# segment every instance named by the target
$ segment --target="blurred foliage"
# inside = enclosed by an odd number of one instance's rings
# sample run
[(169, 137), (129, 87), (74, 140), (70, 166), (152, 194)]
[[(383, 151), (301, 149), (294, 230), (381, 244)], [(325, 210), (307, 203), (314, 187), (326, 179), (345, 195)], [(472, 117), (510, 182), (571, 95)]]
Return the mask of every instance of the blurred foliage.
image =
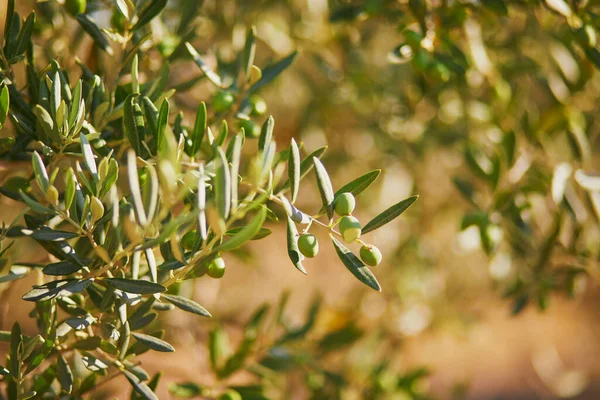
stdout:
[[(73, 179), (81, 181), (93, 173), (86, 151), (125, 166), (129, 145), (141, 159), (139, 177), (146, 206), (155, 156), (160, 156), (159, 130), (161, 103), (176, 110), (166, 126), (180, 141), (175, 165), (197, 170), (196, 160), (217, 161), (219, 150), (230, 161), (234, 146), (225, 147), (229, 129), (257, 139), (260, 151), (272, 141), (284, 149), (268, 160), (274, 186), (259, 177), (260, 187), (271, 194), (291, 190), (291, 202), (303, 207), (323, 207), (315, 216), (333, 216), (333, 189), (328, 181), (351, 183), (339, 190), (357, 194), (372, 184), (384, 165), (382, 177), (361, 200), (357, 215), (388, 209), (362, 228), (379, 227), (404, 211), (417, 197), (393, 204), (417, 191), (424, 197), (413, 214), (384, 226), (372, 236), (387, 257), (378, 272), (386, 278), (384, 295), (358, 290), (352, 304), (343, 303), (344, 322), (327, 328), (315, 323), (320, 305), (316, 301), (299, 327), (286, 322), (283, 300), (271, 321), (263, 307), (243, 326), (241, 342), (230, 346), (227, 331), (217, 323), (208, 340), (215, 385), (202, 381), (172, 385), (171, 392), (179, 397), (278, 398), (299, 387), (313, 398), (426, 398), (426, 369), (404, 370), (396, 358), (385, 360), (403, 337), (417, 334), (453, 314), (452, 303), (471, 304), (492, 278), (494, 289), (508, 299), (515, 314), (531, 304), (546, 308), (553, 293), (576, 295), (594, 273), (599, 250), (600, 178), (596, 174), (598, 73), (600, 58), (597, 41), (600, 6), (585, 0), (454, 1), (450, 0), (284, 1), (93, 1), (37, 2), (35, 16), (8, 19), (2, 59), (4, 80), (0, 97), (0, 120), (11, 127), (2, 131), (0, 157), (9, 162), (29, 161), (34, 149), (47, 161), (33, 162), (34, 174), (11, 170), (2, 182), (3, 194), (21, 201), (19, 189), (29, 194), (44, 192), (41, 203), (31, 196), (24, 201), (39, 214), (47, 213), (53, 202), (63, 204), (67, 193), (51, 184), (66, 168), (54, 156), (79, 158), (87, 165)], [(213, 251), (202, 252), (197, 236), (184, 234), (203, 228), (178, 219), (161, 221), (163, 230), (176, 229), (160, 240), (182, 245), (181, 255), (210, 254), (210, 259), (191, 257), (201, 265), (187, 277), (223, 275)], [(75, 142), (53, 141), (42, 124), (56, 126), (58, 107), (50, 94), (71, 97), (77, 75), (81, 75), (86, 121), (73, 131), (70, 115), (66, 129)], [(23, 358), (23, 345), (35, 355), (53, 352), (48, 322), (55, 312), (41, 301), (35, 310), (43, 336), (22, 339), (17, 325), (2, 337), (13, 340), (11, 360)], [(286, 165), (304, 175), (314, 156), (323, 159), (327, 169), (316, 159), (317, 190), (298, 197), (294, 171), (282, 180)], [(24, 277), (30, 269), (65, 268), (17, 261), (3, 239), (2, 267), (13, 267), (1, 282)], [(149, 378), (137, 364), (123, 367), (116, 364), (140, 395), (148, 397), (160, 377)], [(333, 240), (337, 253), (354, 276), (375, 289), (380, 286), (371, 274), (365, 274), (341, 242)], [(76, 397), (94, 387), (106, 364), (86, 352), (84, 363), (92, 371), (72, 393)], [(56, 377), (65, 389), (65, 361), (60, 358), (33, 379), (47, 391)], [(290, 218), (275, 208), (288, 222), (288, 237), (297, 238), (296, 225), (310, 218), (277, 196), (265, 205), (279, 201)], [(128, 318), (142, 328), (155, 320), (154, 306), (165, 306), (148, 297)], [(288, 253), (297, 269), (304, 272), (300, 258), (318, 253), (307, 236), (303, 246), (288, 239)], [(168, 350), (160, 332), (150, 331), (151, 335), (138, 334), (128, 353), (142, 352), (144, 344)], [(219, 166), (207, 195), (215, 197), (218, 211), (207, 221), (216, 230), (227, 209), (219, 199)], [(183, 258), (160, 245), (163, 270), (178, 270)], [(157, 207), (194, 209), (195, 190)], [(261, 222), (278, 217), (270, 208), (257, 219), (249, 239), (270, 234)], [(237, 386), (228, 379), (243, 371), (251, 372), (252, 386)], [(203, 121), (217, 133), (202, 144), (196, 133)], [(140, 224), (135, 198), (121, 212)], [(114, 336), (110, 335), (90, 348), (114, 351)], [(78, 210), (102, 216), (93, 197)], [(159, 170), (161, 199), (169, 190), (169, 175)], [(242, 164), (249, 172), (255, 149), (242, 151)], [(277, 133), (272, 140), (266, 110), (277, 117)], [(28, 229), (44, 234), (41, 221), (29, 218)], [(60, 308), (81, 307), (77, 296), (59, 296), (76, 304), (59, 304)], [(4, 229), (2, 238), (32, 235), (27, 232)], [(98, 293), (95, 306), (100, 310), (113, 306)], [(294, 136), (308, 163), (300, 164), (295, 142), (287, 149)], [(109, 186), (100, 198), (101, 207), (110, 207)], [(244, 232), (240, 224), (225, 235), (233, 239)], [(78, 128), (90, 137), (88, 147), (77, 138)], [(199, 310), (177, 296), (172, 304)], [(192, 177), (177, 170), (185, 189)], [(140, 264), (140, 252), (125, 263)], [(143, 272), (152, 278), (149, 258)], [(59, 231), (61, 241), (76, 241)], [(28, 14), (33, 5), (19, 4)], [(135, 191), (125, 181), (116, 185)], [(73, 251), (92, 253), (81, 245)]]

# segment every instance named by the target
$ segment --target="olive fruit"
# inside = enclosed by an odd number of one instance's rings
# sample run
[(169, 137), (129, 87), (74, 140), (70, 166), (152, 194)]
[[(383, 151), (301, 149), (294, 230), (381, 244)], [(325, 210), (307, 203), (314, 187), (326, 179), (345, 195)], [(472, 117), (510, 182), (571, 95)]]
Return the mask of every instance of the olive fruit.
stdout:
[(353, 242), (360, 237), (361, 233), (361, 226), (359, 221), (355, 217), (349, 216), (345, 216), (340, 219), (339, 228), (344, 240), (349, 243)]
[(242, 400), (242, 397), (239, 392), (236, 391), (232, 389), (229, 389), (219, 396), (219, 400)]
[(217, 92), (213, 98), (212, 104), (213, 108), (217, 113), (226, 111), (232, 106), (235, 101), (235, 97), (233, 92), (228, 90), (222, 90)]
[(223, 277), (225, 272), (225, 263), (223, 259), (219, 256), (217, 256), (209, 264), (207, 272), (210, 277), (218, 279)]
[(313, 234), (307, 233), (303, 233), (298, 239), (298, 248), (303, 255), (309, 258), (315, 257), (318, 253), (319, 249), (318, 239)]
[(250, 114), (254, 116), (260, 116), (265, 114), (267, 110), (267, 105), (265, 101), (260, 96), (256, 95), (252, 95), (248, 97), (248, 102), (250, 106)]
[(86, 0), (66, 0), (65, 3), (65, 8), (69, 14), (73, 16), (84, 13), (86, 9)]
[(335, 211), (338, 215), (343, 216), (351, 214), (355, 207), (356, 203), (354, 196), (350, 193), (342, 193), (336, 198), (334, 203)]
[(245, 137), (248, 138), (252, 138), (254, 139), (259, 137), (261, 132), (261, 130), (258, 124), (257, 125), (254, 121), (247, 119), (249, 120), (240, 120), (239, 125), (239, 129), (243, 128), (245, 133)]
[(180, 242), (184, 249), (188, 250), (192, 250), (194, 247), (198, 239), (199, 235), (197, 230), (190, 230), (184, 234)]
[(382, 255), (379, 249), (372, 245), (363, 245), (360, 250), (360, 257), (364, 263), (370, 266), (374, 266), (379, 265), (382, 259)]

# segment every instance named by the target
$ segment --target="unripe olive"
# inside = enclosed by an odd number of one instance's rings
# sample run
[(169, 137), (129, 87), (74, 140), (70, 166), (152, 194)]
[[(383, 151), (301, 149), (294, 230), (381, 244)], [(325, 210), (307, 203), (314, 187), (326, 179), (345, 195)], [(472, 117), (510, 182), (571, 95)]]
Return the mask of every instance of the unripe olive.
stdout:
[(345, 216), (340, 219), (339, 226), (340, 231), (345, 241), (349, 243), (353, 242), (360, 237), (361, 233), (361, 226), (359, 221), (355, 217), (349, 216)]
[(181, 239), (180, 243), (184, 249), (188, 250), (192, 250), (194, 247), (199, 235), (197, 230), (191, 230), (187, 232), (186, 232)]
[(215, 112), (223, 112), (228, 110), (232, 106), (235, 101), (235, 97), (233, 92), (228, 90), (222, 90), (217, 92), (213, 98), (212, 105)]
[(239, 125), (239, 129), (243, 128), (245, 133), (245, 137), (248, 138), (257, 138), (260, 136), (261, 130), (258, 124), (251, 120), (240, 120)]
[(351, 214), (354, 209), (356, 204), (355, 197), (350, 193), (341, 193), (335, 200), (334, 207), (335, 205), (335, 211), (338, 215), (343, 216)]
[(86, 0), (66, 0), (65, 3), (65, 8), (69, 14), (73, 16), (84, 13), (86, 9)]
[(364, 263), (370, 266), (374, 266), (379, 265), (382, 259), (382, 255), (379, 249), (372, 245), (363, 245), (360, 250), (360, 257)]
[(306, 257), (310, 258), (314, 257), (318, 254), (319, 248), (318, 240), (314, 235), (309, 233), (301, 234), (298, 240), (298, 248), (302, 254)]
[(221, 278), (224, 276), (225, 270), (225, 263), (223, 259), (219, 256), (216, 256), (211, 262), (208, 267), (207, 274), (211, 277), (217, 279)]
[(263, 98), (257, 95), (251, 95), (248, 99), (249, 104), (251, 108), (250, 113), (251, 115), (255, 116), (259, 116), (264, 115), (267, 110), (267, 105)]
[(232, 389), (228, 389), (227, 391), (222, 394), (219, 398), (219, 400), (242, 400), (242, 397), (239, 392), (236, 391)]

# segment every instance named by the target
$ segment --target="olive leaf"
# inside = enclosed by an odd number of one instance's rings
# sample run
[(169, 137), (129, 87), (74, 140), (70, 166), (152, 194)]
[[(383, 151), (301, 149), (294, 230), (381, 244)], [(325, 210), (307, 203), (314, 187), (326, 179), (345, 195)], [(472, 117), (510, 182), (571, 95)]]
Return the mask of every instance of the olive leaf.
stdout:
[(258, 147), (260, 151), (264, 151), (271, 142), (272, 141), (274, 126), (274, 118), (270, 115), (262, 125), (258, 143)]
[(217, 148), (217, 165), (214, 180), (214, 186), (215, 200), (219, 214), (224, 220), (228, 219), (231, 208), (231, 175), (227, 160), (221, 148)]
[(306, 270), (302, 265), (302, 261), (304, 257), (300, 252), (297, 244), (298, 232), (296, 227), (294, 223), (288, 215), (287, 220), (287, 249), (289, 257), (293, 264), (298, 270), (304, 274), (308, 274)]
[(261, 206), (257, 215), (244, 227), (234, 236), (226, 240), (214, 250), (218, 251), (229, 251), (234, 250), (253, 238), (260, 230), (266, 218), (267, 211), (265, 206)]
[(105, 35), (100, 29), (94, 20), (86, 14), (79, 14), (75, 17), (81, 26), (92, 38), (97, 46), (112, 56), (113, 52)]
[(254, 61), (256, 49), (255, 37), (256, 33), (256, 29), (253, 25), (248, 31), (246, 36), (246, 40), (242, 54), (241, 64), (243, 69), (246, 80), (249, 80), (250, 76), (250, 72)]
[(146, 400), (159, 400), (158, 396), (154, 393), (150, 387), (139, 379), (137, 376), (126, 370), (120, 371), (123, 373), (136, 392), (140, 395)]
[(361, 193), (369, 187), (377, 178), (381, 172), (380, 168), (367, 173), (352, 181), (342, 187), (335, 193), (334, 198), (343, 193), (350, 193), (355, 196)]
[(393, 220), (403, 213), (407, 209), (417, 200), (419, 196), (417, 194), (416, 196), (412, 196), (392, 206), (378, 215), (366, 224), (362, 229), (362, 235), (372, 231), (377, 229)]
[(132, 336), (139, 342), (143, 344), (153, 350), (160, 352), (173, 352), (175, 351), (174, 347), (167, 342), (156, 337), (140, 333), (132, 332)]
[(331, 182), (328, 174), (324, 166), (321, 161), (317, 158), (313, 156), (313, 160), (317, 182), (323, 205), (326, 210), (329, 219), (333, 218), (333, 210), (334, 194)]
[(205, 103), (201, 102), (197, 110), (195, 123), (191, 138), (192, 145), (191, 152), (192, 157), (197, 154), (201, 147), (202, 143), (207, 127), (207, 112)]
[(199, 67), (206, 76), (215, 86), (220, 87), (222, 86), (221, 78), (213, 70), (209, 68), (195, 49), (189, 42), (186, 42), (185, 45), (189, 53), (192, 57), (197, 66)]
[[(312, 152), (300, 163), (300, 179), (302, 179), (311, 171), (314, 166), (313, 158), (315, 157), (320, 158), (323, 154), (327, 148), (327, 146), (324, 146)], [(279, 193), (289, 189), (291, 184), (290, 180), (288, 178), (283, 184), (279, 190)]]
[(300, 181), (301, 167), (300, 156), (299, 149), (295, 140), (292, 137), (290, 148), (288, 163), (288, 178), (290, 183), (291, 197), (291, 204), (295, 203), (298, 194)]
[(378, 291), (382, 290), (374, 275), (359, 258), (354, 255), (347, 247), (332, 235), (330, 235), (332, 239), (334, 247), (338, 256), (349, 271), (359, 280), (366, 285)]
[(161, 296), (178, 308), (185, 311), (198, 315), (206, 317), (213, 317), (204, 307), (190, 299), (181, 296), (166, 294)]
[(144, 120), (142, 110), (135, 100), (140, 94), (134, 93), (125, 98), (123, 121), (127, 138), (133, 149), (137, 155), (142, 155), (142, 141), (144, 137)]
[(279, 61), (266, 67), (262, 71), (262, 76), (260, 80), (250, 87), (249, 92), (253, 92), (259, 89), (273, 80), (282, 72), (288, 67), (289, 67), (297, 55), (297, 51), (293, 52)]
[(137, 166), (137, 160), (136, 155), (134, 151), (130, 150), (127, 154), (127, 166), (128, 180), (135, 211), (137, 218), (141, 226), (146, 226), (148, 222), (142, 199), (142, 195), (140, 190)]
[(114, 288), (128, 293), (137, 294), (153, 294), (163, 292), (167, 290), (164, 287), (156, 283), (140, 280), (136, 280), (121, 278), (107, 278), (103, 280)]

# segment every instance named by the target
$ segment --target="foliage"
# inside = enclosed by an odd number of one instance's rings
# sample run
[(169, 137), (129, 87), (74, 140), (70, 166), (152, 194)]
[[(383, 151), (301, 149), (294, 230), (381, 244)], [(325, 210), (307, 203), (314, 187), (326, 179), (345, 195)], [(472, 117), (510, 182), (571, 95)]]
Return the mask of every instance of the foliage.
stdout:
[[(255, 30), (249, 28), (244, 46), (226, 75), (211, 66), (190, 42), (194, 36), (182, 34), (179, 45), (167, 57), (154, 78), (144, 71), (144, 54), (161, 49), (166, 43), (153, 35), (152, 21), (159, 19), (168, 2), (157, 0), (143, 2), (115, 1), (111, 30), (100, 28), (88, 7), (68, 0), (64, 8), (53, 2), (40, 4), (41, 22), (33, 11), (22, 24), (13, 0), (8, 5), (2, 61), (2, 122), (12, 134), (3, 139), (2, 157), (10, 163), (31, 159), (32, 173), (28, 179), (10, 178), (0, 190), (3, 195), (24, 203), (24, 211), (8, 226), (2, 226), (2, 244), (14, 240), (34, 240), (48, 253), (44, 263), (5, 262), (2, 283), (37, 275), (37, 283), (22, 298), (36, 304), (31, 314), (40, 332), (34, 337), (24, 337), (18, 322), (1, 336), (10, 342), (8, 361), (2, 372), (9, 400), (65, 395), (80, 399), (115, 372), (126, 376), (137, 396), (154, 400), (158, 377), (151, 379), (135, 359), (146, 351), (172, 352), (176, 349), (164, 340), (165, 332), (149, 328), (159, 312), (177, 308), (204, 317), (212, 316), (205, 308), (180, 294), (180, 282), (205, 276), (220, 279), (227, 269), (221, 255), (235, 251), (249, 241), (270, 233), (264, 226), (266, 219), (288, 221), (287, 250), (296, 268), (306, 274), (298, 247), (297, 223), (306, 235), (312, 226), (326, 229), (343, 264), (362, 282), (377, 290), (382, 290), (370, 269), (335, 237), (350, 237), (335, 229), (338, 222), (333, 213), (335, 194), (326, 168), (320, 160), (324, 147), (301, 158), (302, 146), (292, 139), (290, 148), (277, 151), (274, 136), (274, 119), (270, 116), (257, 128), (256, 115), (265, 112), (257, 93), (293, 63), (295, 52), (262, 68), (255, 66)], [(107, 62), (118, 74), (102, 74), (97, 66), (71, 58), (62, 60), (66, 65), (78, 64), (81, 79), (73, 79), (77, 71), (61, 66), (56, 59), (40, 69), (32, 39), (35, 29), (54, 29), (48, 25), (56, 15), (77, 26), (93, 39), (95, 58), (103, 52), (112, 58)], [(190, 56), (202, 74), (215, 88), (213, 102), (200, 102), (192, 125), (170, 103), (177, 89), (168, 86), (170, 63), (184, 62)], [(219, 359), (214, 366), (218, 377), (224, 380), (246, 364), (266, 309), (260, 311), (247, 326), (241, 346), (222, 366)], [(314, 168), (324, 210), (312, 216), (293, 205), (302, 194), (299, 182)], [(379, 174), (371, 172), (344, 186), (338, 194), (363, 192)], [(359, 336), (353, 326), (350, 337), (342, 330), (339, 337), (324, 337), (323, 347), (338, 347)], [(365, 227), (372, 230), (398, 217), (406, 207), (379, 215)], [(193, 31), (187, 10), (182, 10), (177, 32)], [(347, 241), (365, 246), (358, 229)], [(234, 120), (242, 127), (237, 133), (229, 130)], [(25, 68), (25, 83), (21, 82), (17, 68)], [(303, 329), (307, 333), (315, 319), (314, 315)], [(197, 77), (183, 87), (196, 84)]]

